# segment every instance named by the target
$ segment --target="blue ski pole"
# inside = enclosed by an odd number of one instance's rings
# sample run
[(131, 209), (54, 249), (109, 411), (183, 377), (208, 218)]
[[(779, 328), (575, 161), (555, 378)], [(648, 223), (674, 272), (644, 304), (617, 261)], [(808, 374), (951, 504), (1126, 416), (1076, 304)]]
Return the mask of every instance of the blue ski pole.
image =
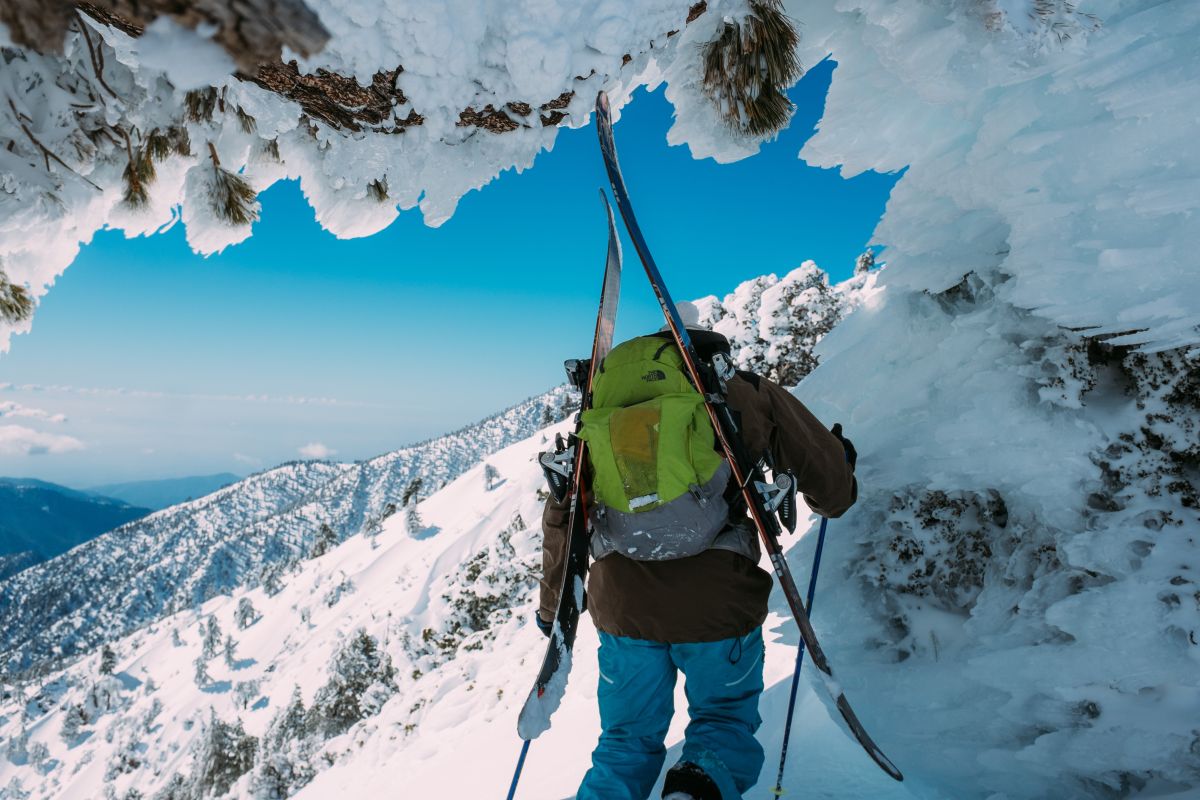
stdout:
[[(782, 796), (784, 792), (782, 786), (793, 718), (799, 682), (805, 649), (803, 639), (799, 643), (796, 664), (793, 676), (777, 779), (773, 794), (777, 797)], [(811, 616), (816, 582), (829, 518), (822, 517), (807, 595), (807, 611)]]
[(514, 800), (517, 787), (523, 768), (530, 745), (532, 740), (525, 740), (522, 747), (519, 758), (507, 797), (507, 800)]

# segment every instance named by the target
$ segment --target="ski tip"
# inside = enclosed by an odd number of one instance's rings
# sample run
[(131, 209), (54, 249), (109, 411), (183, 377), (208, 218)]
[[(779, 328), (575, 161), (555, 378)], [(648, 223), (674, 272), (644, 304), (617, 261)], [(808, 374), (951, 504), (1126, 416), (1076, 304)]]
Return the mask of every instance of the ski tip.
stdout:
[(890, 777), (898, 782), (904, 782), (904, 775), (886, 755), (876, 748), (871, 754), (873, 758), (883, 771)]

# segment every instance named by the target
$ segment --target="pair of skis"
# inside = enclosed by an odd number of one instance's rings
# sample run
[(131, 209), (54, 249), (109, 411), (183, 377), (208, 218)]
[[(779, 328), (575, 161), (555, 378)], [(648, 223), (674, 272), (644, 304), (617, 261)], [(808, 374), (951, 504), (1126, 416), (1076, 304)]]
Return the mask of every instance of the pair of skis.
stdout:
[[(726, 406), (721, 378), (702, 365), (639, 228), (617, 160), (608, 98), (602, 91), (597, 100), (597, 124), (600, 146), (616, 203), (694, 385), (705, 395), (707, 412), (732, 471), (802, 636), (803, 642), (827, 692), (853, 737), (883, 771), (898, 782), (904, 776), (869, 736), (834, 677), (833, 672), (819, 643), (780, 545), (781, 526), (755, 485), (766, 481), (760, 465), (744, 451), (731, 410)], [(587, 565), (587, 522), (584, 472), (584, 442), (574, 440), (567, 551), (557, 613), (542, 668), (519, 718), (518, 732), (525, 741), (522, 761), (529, 741), (549, 728), (549, 718), (561, 701), (583, 602), (583, 586)], [(605, 199), (609, 225), (609, 250), (591, 360), (586, 381), (582, 381), (583, 407), (589, 407), (592, 372), (611, 347), (621, 269), (620, 252), (612, 211)]]

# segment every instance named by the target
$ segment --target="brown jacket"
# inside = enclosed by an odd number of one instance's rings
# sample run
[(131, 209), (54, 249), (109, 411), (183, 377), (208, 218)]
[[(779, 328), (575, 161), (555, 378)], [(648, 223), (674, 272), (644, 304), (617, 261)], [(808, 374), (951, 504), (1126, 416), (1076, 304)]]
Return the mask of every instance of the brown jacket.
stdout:
[[(670, 561), (640, 562), (614, 553), (591, 565), (587, 605), (597, 628), (613, 635), (671, 643), (713, 641), (745, 635), (765, 621), (772, 582), (769, 574), (741, 555), (725, 550), (709, 550), (695, 556)], [(834, 518), (844, 513), (856, 500), (856, 485), (841, 443), (792, 394), (765, 378), (743, 372), (728, 382), (728, 403), (739, 422), (744, 443), (751, 454), (762, 453), (769, 447), (778, 470), (792, 470), (808, 505), (819, 514)], [(566, 548), (568, 506), (549, 499), (543, 514), (544, 546), (539, 616), (546, 621), (554, 619)], [(751, 525), (744, 508), (735, 511), (730, 524)]]

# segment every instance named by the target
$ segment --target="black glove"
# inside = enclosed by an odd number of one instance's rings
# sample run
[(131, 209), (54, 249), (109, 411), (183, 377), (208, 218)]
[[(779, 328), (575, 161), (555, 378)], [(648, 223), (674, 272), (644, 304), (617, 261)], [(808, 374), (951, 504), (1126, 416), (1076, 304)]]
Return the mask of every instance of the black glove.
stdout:
[(856, 469), (857, 456), (857, 452), (851, 441), (843, 436), (841, 423), (835, 423), (832, 428), (831, 432), (841, 443), (845, 452), (847, 462), (850, 463), (852, 470)]
[(544, 621), (536, 611), (534, 616), (537, 626), (542, 633), (548, 638), (551, 636), (553, 625), (553, 623)]

